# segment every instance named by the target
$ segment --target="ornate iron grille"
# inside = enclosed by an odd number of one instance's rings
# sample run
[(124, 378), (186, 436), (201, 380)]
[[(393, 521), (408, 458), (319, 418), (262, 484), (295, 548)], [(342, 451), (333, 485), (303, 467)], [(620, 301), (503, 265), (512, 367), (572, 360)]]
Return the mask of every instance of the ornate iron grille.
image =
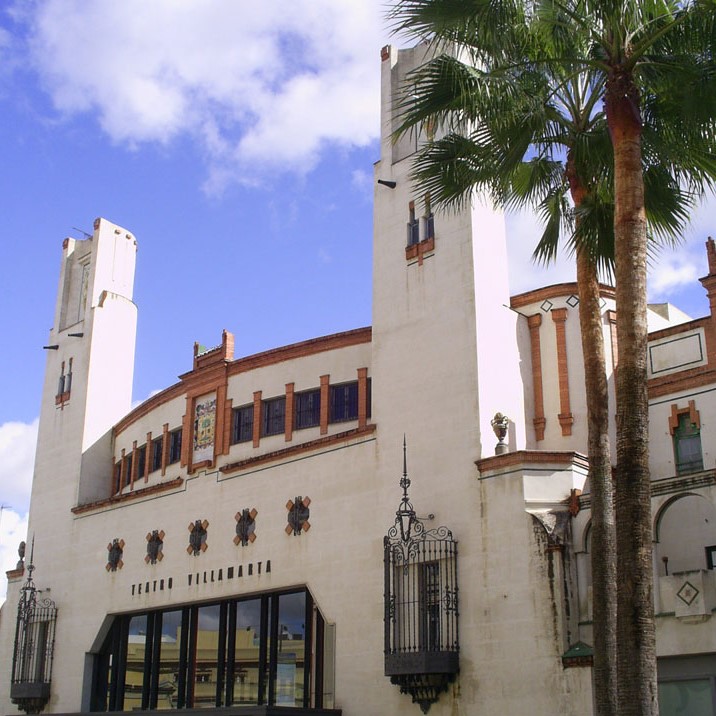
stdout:
[(37, 599), (37, 590), (32, 579), (33, 566), (31, 556), (26, 583), (22, 587), (17, 616), (13, 658), (11, 689), (11, 699), (19, 708), (29, 714), (41, 712), (49, 699), (57, 610), (54, 602), (48, 598)]
[(384, 540), (385, 619), (384, 626), (385, 673), (405, 693), (410, 694), (425, 713), (454, 678), (459, 669), (457, 544), (448, 528), (443, 526), (428, 530), (416, 515), (408, 496), (407, 461), (404, 442), (404, 471), (400, 483), (403, 495), (394, 523)]

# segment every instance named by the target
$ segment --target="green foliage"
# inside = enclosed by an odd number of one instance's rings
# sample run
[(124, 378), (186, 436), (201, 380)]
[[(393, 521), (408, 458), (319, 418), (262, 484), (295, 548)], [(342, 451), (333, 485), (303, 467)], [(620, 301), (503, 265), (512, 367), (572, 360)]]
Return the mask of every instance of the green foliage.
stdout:
[[(486, 192), (496, 204), (509, 209), (532, 206), (546, 224), (534, 255), (539, 262), (555, 258), (560, 236), (570, 249), (584, 246), (601, 267), (609, 272), (614, 258), (612, 149), (603, 104), (607, 80), (616, 71), (634, 72), (641, 91), (636, 109), (643, 121), (642, 152), (650, 237), (661, 243), (674, 243), (683, 232), (693, 206), (716, 177), (716, 69), (711, 48), (716, 47), (715, 0), (626, 2), (607, 0), (401, 0), (390, 14), (395, 30), (432, 44), (433, 57), (410, 75), (398, 107), (402, 122), (397, 134), (421, 130), (432, 138), (421, 146), (415, 159), (413, 178), (437, 206), (455, 208), (469, 202), (475, 189)], [(569, 198), (575, 186), (580, 189), (580, 204), (575, 212)]]

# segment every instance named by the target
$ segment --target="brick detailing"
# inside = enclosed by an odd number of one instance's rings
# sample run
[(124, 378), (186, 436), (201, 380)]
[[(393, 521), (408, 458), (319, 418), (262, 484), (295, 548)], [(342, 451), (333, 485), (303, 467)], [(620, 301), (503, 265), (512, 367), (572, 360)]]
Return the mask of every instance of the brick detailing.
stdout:
[(194, 342), (194, 351), (193, 368), (195, 371), (213, 365), (232, 361), (234, 353), (234, 335), (224, 329), (222, 332), (222, 344), (212, 349), (205, 350), (199, 354), (199, 344)]
[(204, 393), (214, 390), (221, 381), (217, 376), (222, 376), (225, 380), (230, 376), (252, 371), (256, 369), (307, 356), (371, 342), (372, 336), (372, 327), (365, 327), (311, 339), (259, 353), (227, 363), (223, 362), (183, 374), (180, 381), (148, 399), (128, 414), (114, 426), (115, 438), (130, 426), (162, 405), (186, 394), (190, 387), (193, 395), (200, 395), (197, 389), (201, 384)]
[(294, 382), (285, 384), (285, 441), (288, 442), (292, 440), (293, 427), (294, 421)]
[[(229, 441), (225, 441), (225, 423), (227, 419), (226, 410), (225, 411), (227, 390), (226, 379), (217, 385), (216, 390), (216, 395), (214, 445), (214, 462), (217, 455), (221, 455), (228, 452)], [(232, 347), (233, 345), (233, 336), (232, 338)], [(230, 413), (229, 415), (229, 424), (230, 422)]]
[(699, 279), (706, 291), (710, 310), (710, 314), (705, 327), (706, 346), (709, 366), (712, 370), (716, 367), (716, 245), (711, 237), (705, 242), (709, 271), (708, 275), (703, 278)]
[(84, 504), (71, 508), (72, 514), (80, 514), (94, 510), (113, 506), (120, 503), (149, 496), (174, 489), (181, 486), (184, 481), (180, 476), (172, 480), (136, 490), (130, 493), (114, 495), (106, 499)]
[(120, 465), (120, 481), (118, 493), (122, 490), (126, 483), (126, 466), (127, 468), (126, 459), (126, 451), (124, 448), (121, 450)]
[(606, 316), (609, 323), (610, 337), (612, 360), (612, 365), (614, 373), (616, 373), (618, 362), (617, 322), (617, 318), (616, 311), (612, 310), (606, 311)]
[(542, 321), (542, 314), (536, 314), (528, 317), (528, 323), (530, 334), (533, 391), (534, 409), (534, 414), (533, 423), (535, 431), (536, 440), (540, 441), (544, 440), (546, 420), (544, 412), (544, 404), (542, 374), (540, 332), (540, 328)]
[(390, 50), (391, 46), (390, 45), (386, 45), (381, 48), (381, 61), (385, 61), (389, 59), (390, 57)]
[(190, 469), (191, 464), (193, 441), (193, 426), (194, 400), (187, 395), (186, 402), (186, 413), (182, 416), (181, 427), (182, 431), (181, 442), (180, 465), (182, 467)]
[(419, 243), (406, 246), (405, 251), (406, 260), (411, 261), (417, 257), (418, 265), (422, 266), (424, 257), (434, 251), (435, 247), (435, 241), (434, 237), (430, 237), (419, 242)]
[(164, 476), (166, 472), (166, 469), (169, 463), (169, 424), (165, 423), (163, 427), (162, 458), (161, 475)]
[(224, 448), (221, 454), (227, 454), (230, 452), (231, 442), (231, 434), (233, 423), (233, 399), (226, 399), (224, 406), (224, 416), (223, 439), (223, 446)]
[(567, 356), (566, 331), (567, 308), (551, 309), (551, 315), (556, 327), (557, 359), (560, 400), (560, 412), (558, 416), (563, 436), (570, 436), (572, 432), (573, 417), (571, 411), (568, 379), (569, 375)]
[[(527, 306), (536, 303), (541, 303), (547, 299), (560, 298), (564, 296), (578, 293), (578, 285), (574, 282), (568, 282), (549, 286), (530, 291), (511, 297), (510, 302), (511, 308), (515, 309)], [(607, 299), (615, 299), (615, 288), (604, 284), (600, 284), (600, 296)]]
[(323, 435), (327, 433), (328, 429), (329, 413), (330, 391), (330, 375), (324, 375), (320, 377), (320, 434)]
[(256, 448), (260, 445), (262, 411), (262, 391), (255, 391), (253, 395), (254, 410), (253, 413), (253, 447)]
[(358, 425), (359, 429), (365, 427), (367, 423), (368, 389), (368, 382), (367, 378), (368, 368), (360, 368), (357, 370), (358, 378)]
[(137, 441), (135, 440), (132, 447), (132, 466), (130, 478), (130, 490), (133, 490), (136, 477), (138, 470), (138, 458)]
[(700, 413), (695, 407), (695, 400), (688, 400), (688, 407), (679, 409), (677, 404), (671, 404), (671, 413), (669, 417), (669, 423), (670, 435), (674, 435), (679, 423), (679, 417), (682, 415), (688, 415), (690, 423), (694, 425), (700, 430)]
[(586, 471), (589, 465), (587, 457), (579, 453), (568, 451), (541, 451), (523, 450), (492, 456), (474, 461), (480, 473), (510, 468), (509, 472), (512, 472), (511, 468), (521, 465), (531, 465), (535, 464), (546, 465), (574, 466)]
[(152, 433), (148, 432), (146, 435), (145, 460), (144, 473), (144, 482), (147, 483), (149, 479), (149, 475), (151, 470), (151, 463), (153, 454), (152, 437)]
[(376, 429), (376, 425), (372, 423), (362, 428), (357, 428), (306, 442), (301, 444), (292, 446), (235, 462), (220, 467), (219, 471), (226, 474), (263, 465), (269, 463), (288, 459), (322, 448), (331, 447), (355, 438), (372, 434)]

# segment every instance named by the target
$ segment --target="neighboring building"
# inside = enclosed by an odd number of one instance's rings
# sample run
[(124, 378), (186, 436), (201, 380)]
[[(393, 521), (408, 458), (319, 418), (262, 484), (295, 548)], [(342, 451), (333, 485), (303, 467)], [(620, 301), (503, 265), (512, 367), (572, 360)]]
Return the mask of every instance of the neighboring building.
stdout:
[[(587, 429), (576, 285), (567, 283), (509, 297), (503, 216), (477, 200), (472, 210), (436, 215), (407, 179), (418, 136), (392, 143), (392, 96), (407, 71), (422, 60), (423, 48), (398, 51), (387, 46), (382, 53), (382, 157), (375, 167), (373, 325), (236, 359), (233, 336), (225, 331), (216, 349), (194, 348), (193, 365), (177, 382), (130, 411), (136, 320), (132, 295), (136, 242), (129, 232), (99, 218), (89, 240), (65, 240), (56, 314), (48, 345), (28, 539), (24, 562), (8, 574), (8, 599), (0, 614), (1, 713), (43, 710), (49, 713), (232, 706), (232, 713), (294, 713), (397, 714), (430, 709), (430, 714), (581, 714), (591, 712), (591, 662), (589, 497), (585, 490)], [(666, 306), (653, 307), (649, 349), (657, 627), (663, 713), (714, 714), (716, 639), (710, 619), (716, 606), (716, 456), (710, 447), (716, 434), (716, 247), (708, 241), (709, 275), (702, 280), (711, 302), (711, 315), (694, 321)], [(603, 321), (612, 391), (617, 354), (613, 290), (603, 286)]]

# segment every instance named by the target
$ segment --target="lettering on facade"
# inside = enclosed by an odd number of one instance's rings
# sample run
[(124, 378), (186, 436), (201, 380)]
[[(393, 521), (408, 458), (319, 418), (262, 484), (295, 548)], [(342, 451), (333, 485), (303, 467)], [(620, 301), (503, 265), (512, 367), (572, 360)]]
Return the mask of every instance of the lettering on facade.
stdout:
[[(187, 574), (187, 586), (195, 586), (222, 582), (235, 579), (241, 579), (245, 576), (257, 576), (271, 573), (271, 559), (237, 566), (194, 572)], [(173, 578), (160, 579), (137, 583), (131, 585), (131, 596), (137, 596), (143, 594), (172, 590), (173, 584)]]

